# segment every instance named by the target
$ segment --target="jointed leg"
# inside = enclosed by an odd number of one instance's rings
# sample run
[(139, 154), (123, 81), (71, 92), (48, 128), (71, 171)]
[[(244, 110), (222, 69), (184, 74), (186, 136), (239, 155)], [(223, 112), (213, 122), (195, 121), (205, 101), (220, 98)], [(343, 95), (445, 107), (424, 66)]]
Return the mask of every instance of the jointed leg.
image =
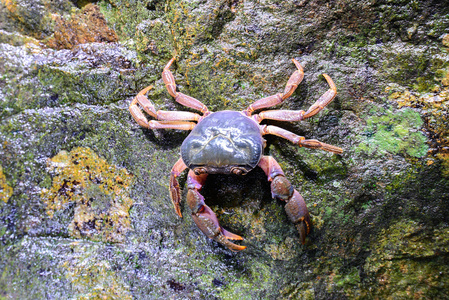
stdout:
[(181, 191), (177, 178), (187, 167), (184, 163), (181, 157), (175, 164), (173, 167), (171, 171), (170, 180), (170, 196), (176, 212), (181, 218), (182, 216), (180, 208), (181, 196)]
[(259, 122), (265, 119), (277, 120), (282, 121), (300, 121), (307, 118), (311, 117), (319, 112), (334, 99), (337, 93), (336, 86), (332, 80), (327, 74), (323, 74), (330, 87), (330, 89), (323, 94), (306, 112), (302, 110), (297, 111), (291, 110), (275, 110), (263, 111), (259, 113), (257, 119)]
[(140, 98), (142, 97), (147, 98), (143, 95), (146, 94), (152, 87), (153, 86), (148, 86), (137, 94), (137, 95), (132, 101), (129, 107), (130, 112), (136, 122), (141, 126), (147, 128), (149, 128), (148, 121), (147, 119), (139, 108), (137, 104), (138, 104), (142, 105), (143, 109), (150, 115), (154, 117), (156, 117), (156, 113), (155, 112), (154, 107), (149, 100), (147, 100), (150, 105), (143, 104), (138, 103)]
[[(202, 117), (198, 114), (184, 111), (164, 111), (160, 110), (156, 111), (154, 106), (150, 100), (145, 95), (153, 86), (148, 86), (137, 94), (130, 104), (129, 109), (133, 117), (138, 124), (143, 127), (152, 129), (161, 128), (191, 130), (196, 124), (192, 122), (179, 122), (182, 121), (197, 121)], [(160, 121), (148, 121), (138, 106), (138, 103), (143, 109), (143, 110), (151, 116), (159, 120)]]
[(285, 176), (281, 168), (272, 156), (263, 156), (258, 164), (263, 170), (271, 183), (271, 189), (273, 198), (277, 198), (286, 202), (285, 209), (290, 221), (295, 225), (299, 233), (302, 244), (305, 244), (305, 237), (309, 234), (311, 227), (311, 222), (307, 207), (303, 198), (292, 186)]
[(321, 142), (313, 139), (309, 140), (305, 139), (305, 137), (299, 136), (291, 132), (276, 126), (268, 125), (260, 125), (261, 129), (262, 135), (270, 134), (278, 136), (288, 140), (291, 142), (300, 146), (315, 149), (319, 149), (331, 152), (338, 154), (342, 154), (344, 150), (338, 147)]
[(169, 129), (188, 130), (192, 130), (196, 125), (197, 124), (193, 122), (179, 121), (156, 121), (152, 120), (148, 122), (148, 128), (151, 129)]
[(303, 79), (304, 75), (303, 69), (298, 60), (292, 59), (293, 62), (297, 68), (297, 69), (290, 77), (287, 83), (283, 93), (281, 93), (264, 98), (261, 99), (250, 105), (245, 111), (247, 115), (251, 115), (253, 111), (269, 107), (276, 105), (280, 103), (292, 95), (295, 90), (300, 83)]
[(208, 237), (224, 245), (233, 251), (239, 251), (247, 248), (244, 246), (236, 245), (228, 240), (242, 240), (243, 238), (226, 230), (220, 225), (214, 212), (204, 203), (204, 198), (199, 192), (204, 184), (207, 174), (197, 175), (190, 169), (188, 176), (188, 187), (187, 202), (192, 211), (192, 218), (201, 231)]
[(202, 112), (202, 113), (207, 114), (209, 109), (202, 103), (199, 100), (176, 91), (176, 85), (175, 80), (173, 75), (169, 69), (171, 65), (174, 62), (175, 58), (174, 56), (167, 64), (164, 68), (162, 75), (163, 80), (170, 95), (176, 99), (174, 100), (183, 105), (189, 107)]

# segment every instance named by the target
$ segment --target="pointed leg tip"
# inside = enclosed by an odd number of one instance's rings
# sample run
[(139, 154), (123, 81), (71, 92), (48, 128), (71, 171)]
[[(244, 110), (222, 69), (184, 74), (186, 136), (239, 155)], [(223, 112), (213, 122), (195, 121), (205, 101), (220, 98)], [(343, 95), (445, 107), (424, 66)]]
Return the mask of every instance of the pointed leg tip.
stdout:
[(230, 247), (228, 245), (228, 247), (231, 251), (236, 252), (241, 251), (247, 248), (246, 246), (242, 246), (234, 244), (231, 244), (234, 246)]
[(226, 239), (231, 240), (243, 240), (243, 237), (240, 236), (236, 234), (230, 232), (221, 227), (222, 228), (220, 228), (223, 235)]
[(293, 58), (292, 61), (294, 63), (298, 70), (301, 70), (299, 71), (303, 72), (303, 68), (299, 61), (297, 61), (297, 60)]
[(306, 244), (306, 237), (308, 233), (307, 231), (306, 224), (304, 222), (300, 222), (300, 223), (296, 225), (297, 229), (299, 233), (300, 240), (303, 246), (304, 245)]
[(182, 218), (182, 215), (181, 211), (179, 207), (175, 207), (175, 211), (177, 215), (181, 218)]

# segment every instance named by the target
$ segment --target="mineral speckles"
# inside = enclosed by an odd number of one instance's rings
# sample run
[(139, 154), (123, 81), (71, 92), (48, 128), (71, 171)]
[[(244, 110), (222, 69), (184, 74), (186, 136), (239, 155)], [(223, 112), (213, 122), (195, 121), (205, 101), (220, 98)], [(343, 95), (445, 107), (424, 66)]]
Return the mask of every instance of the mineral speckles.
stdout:
[(97, 255), (102, 252), (96, 245), (92, 245), (79, 243), (73, 243), (71, 247), (74, 255), (68, 260), (61, 264), (62, 268), (66, 270), (66, 278), (70, 280), (73, 289), (77, 295), (76, 299), (121, 299), (128, 300), (133, 299), (129, 291), (129, 287), (124, 283), (121, 277), (117, 275), (110, 263)]
[(74, 216), (69, 226), (70, 235), (74, 237), (87, 237), (91, 239), (112, 242), (123, 242), (125, 234), (130, 228), (129, 210), (134, 202), (129, 196), (129, 188), (132, 182), (132, 175), (125, 169), (121, 169), (109, 164), (90, 149), (80, 147), (74, 149), (70, 152), (62, 151), (48, 161), (48, 170), (54, 176), (51, 189), (43, 189), (42, 196), (43, 200), (47, 206), (47, 212), (51, 218), (60, 210), (67, 209), (73, 204)]
[(2, 166), (0, 166), (0, 200), (4, 201), (6, 203), (9, 199), (11, 196), (13, 192), (13, 190), (7, 183), (5, 175), (4, 175)]

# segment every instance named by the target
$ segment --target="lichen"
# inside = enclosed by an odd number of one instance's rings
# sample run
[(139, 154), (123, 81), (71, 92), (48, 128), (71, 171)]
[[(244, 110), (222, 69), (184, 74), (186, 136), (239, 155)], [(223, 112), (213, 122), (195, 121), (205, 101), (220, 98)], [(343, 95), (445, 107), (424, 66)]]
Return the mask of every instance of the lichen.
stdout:
[(60, 15), (67, 13), (75, 5), (69, 0), (60, 0), (56, 1), (52, 0), (32, 0), (28, 1), (12, 0), (0, 0), (1, 4), (5, 6), (8, 16), (13, 22), (15, 28), (22, 32), (39, 40), (44, 40), (53, 34), (54, 26), (54, 17)]
[(5, 175), (4, 175), (2, 166), (0, 164), (0, 200), (5, 201), (3, 202), (7, 203), (13, 192), (13, 188), (8, 185)]
[[(371, 255), (367, 259), (364, 268), (369, 274), (373, 281), (377, 281), (379, 289), (374, 291), (377, 296), (384, 299), (394, 299), (398, 297), (411, 298), (431, 298), (438, 297), (440, 291), (449, 289), (447, 277), (449, 273), (448, 265), (444, 263), (445, 257), (440, 254), (449, 248), (449, 229), (446, 225), (442, 224), (429, 231), (416, 222), (408, 220), (396, 222), (379, 234), (378, 239), (373, 242)], [(422, 261), (428, 262), (424, 265)]]
[(51, 189), (43, 189), (41, 196), (47, 207), (47, 213), (52, 218), (58, 210), (67, 209), (70, 205), (74, 205), (74, 217), (69, 226), (70, 235), (74, 237), (87, 237), (91, 239), (113, 242), (123, 242), (125, 233), (130, 230), (129, 210), (134, 202), (129, 196), (129, 189), (132, 182), (132, 175), (125, 169), (121, 169), (109, 164), (97, 155), (89, 148), (78, 147), (69, 152), (63, 150), (48, 161), (48, 169), (54, 175)]
[(88, 4), (80, 10), (73, 14), (69, 21), (58, 15), (54, 16), (55, 20), (54, 37), (47, 40), (46, 44), (51, 47), (57, 49), (70, 49), (79, 44), (94, 42), (118, 42), (118, 37), (114, 30), (110, 29), (107, 25), (105, 20), (98, 6), (93, 4)]
[[(442, 161), (442, 174), (447, 177), (449, 173), (449, 166), (447, 162), (449, 145), (449, 128), (447, 125), (449, 120), (447, 112), (449, 108), (449, 68), (445, 68), (436, 73), (439, 84), (432, 91), (420, 92), (416, 90), (412, 90), (396, 85), (389, 86), (386, 90), (389, 94), (389, 99), (396, 101), (400, 108), (409, 107), (420, 109), (424, 120), (424, 126), (430, 138), (429, 142), (431, 152), (436, 160)], [(433, 161), (428, 162), (433, 164)]]
[(367, 125), (364, 133), (365, 139), (357, 146), (356, 151), (363, 151), (371, 155), (375, 153), (382, 155), (386, 153), (397, 154), (406, 154), (412, 157), (420, 158), (427, 154), (428, 146), (426, 143), (426, 137), (419, 131), (423, 123), (418, 112), (408, 108), (394, 112), (390, 110), (381, 111), (367, 118)]
[(66, 274), (66, 278), (70, 280), (74, 295), (74, 299), (84, 300), (85, 299), (122, 299), (127, 300), (133, 299), (128, 287), (123, 283), (121, 279), (112, 269), (111, 265), (106, 260), (100, 260), (95, 256), (94, 249), (90, 246), (77, 243), (72, 243), (73, 255), (66, 261), (61, 264), (62, 268), (67, 270)]

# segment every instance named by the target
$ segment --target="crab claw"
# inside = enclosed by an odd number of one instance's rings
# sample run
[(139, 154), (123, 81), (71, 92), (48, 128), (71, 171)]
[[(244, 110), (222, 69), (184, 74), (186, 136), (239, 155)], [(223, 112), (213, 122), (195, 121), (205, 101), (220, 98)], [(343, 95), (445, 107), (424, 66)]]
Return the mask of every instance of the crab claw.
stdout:
[(200, 230), (208, 237), (220, 243), (228, 248), (232, 251), (240, 251), (245, 249), (247, 247), (234, 244), (228, 240), (242, 240), (244, 239), (240, 236), (232, 233), (224, 229), (219, 223), (217, 218), (215, 214), (204, 202), (204, 198), (197, 190), (193, 189), (189, 189), (187, 197), (188, 203), (192, 210), (192, 217), (194, 221)]
[(305, 240), (306, 236), (310, 233), (311, 223), (309, 213), (303, 198), (295, 189), (293, 194), (285, 206), (285, 210), (291, 222), (295, 224), (295, 225), (298, 230), (302, 244), (305, 244)]

